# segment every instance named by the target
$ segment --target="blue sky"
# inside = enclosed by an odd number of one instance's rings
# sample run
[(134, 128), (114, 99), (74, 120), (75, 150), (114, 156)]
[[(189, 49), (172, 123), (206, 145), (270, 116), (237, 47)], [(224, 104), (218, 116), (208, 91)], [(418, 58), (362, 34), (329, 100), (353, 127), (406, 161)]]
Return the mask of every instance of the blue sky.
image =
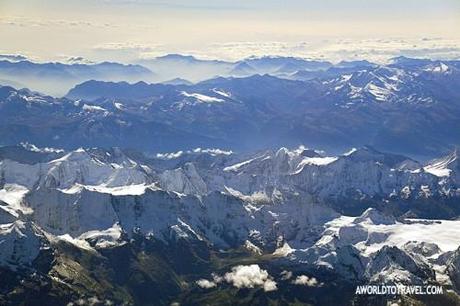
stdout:
[[(204, 57), (218, 57), (227, 59), (262, 53), (291, 53), (307, 57), (329, 57), (338, 52), (355, 56), (357, 51), (367, 48), (368, 53), (375, 49), (376, 56), (386, 56), (385, 51), (394, 48), (398, 50), (423, 49), (429, 51), (434, 48), (441, 55), (454, 57), (460, 36), (460, 1), (456, 0), (348, 0), (324, 0), (320, 1), (306, 0), (235, 0), (231, 1), (217, 0), (78, 0), (59, 1), (55, 0), (0, 0), (0, 40), (9, 42), (0, 46), (0, 54), (22, 54), (41, 60), (58, 60), (73, 56), (83, 56), (92, 60), (110, 59), (124, 61), (133, 61), (139, 57), (147, 57), (172, 52), (195, 54)], [(378, 42), (386, 41), (385, 45)]]

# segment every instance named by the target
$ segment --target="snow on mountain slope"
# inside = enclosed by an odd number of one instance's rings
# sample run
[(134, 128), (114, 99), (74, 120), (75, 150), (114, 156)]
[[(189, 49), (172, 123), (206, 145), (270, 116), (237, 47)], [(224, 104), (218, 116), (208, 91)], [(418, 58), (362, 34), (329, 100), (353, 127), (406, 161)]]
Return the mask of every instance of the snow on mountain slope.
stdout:
[[(288, 260), (296, 262), (307, 263), (328, 269), (336, 269), (346, 277), (352, 275), (357, 278), (367, 278), (371, 281), (387, 283), (404, 283), (408, 284), (421, 283), (427, 279), (434, 279), (434, 269), (437, 264), (437, 260), (442, 254), (446, 254), (459, 248), (460, 244), (457, 237), (460, 230), (460, 221), (432, 220), (413, 220), (397, 221), (373, 209), (369, 209), (359, 217), (350, 217), (342, 216), (324, 224), (325, 229), (320, 238), (312, 247), (301, 249), (296, 249), (285, 257)], [(352, 271), (344, 269), (348, 264)], [(446, 271), (441, 271), (446, 278)], [(373, 215), (372, 220), (367, 216)]]
[(78, 183), (67, 189), (57, 189), (63, 193), (72, 194), (79, 193), (84, 189), (101, 193), (111, 194), (116, 196), (129, 195), (140, 195), (144, 194), (147, 189), (155, 189), (153, 190), (160, 189), (154, 184), (149, 185), (143, 184), (131, 185), (114, 187), (98, 186), (79, 185)]
[[(368, 147), (364, 147), (344, 155), (333, 157), (323, 156), (316, 152), (302, 148), (290, 151), (284, 148), (274, 152), (267, 152), (223, 168), (223, 173), (205, 172), (202, 176), (210, 189), (223, 190), (222, 184), (247, 195), (259, 192), (270, 192), (275, 188), (312, 194), (322, 198), (335, 197), (344, 197), (351, 192), (365, 196), (382, 195), (386, 197), (407, 195), (407, 191), (417, 198), (419, 191), (426, 190), (436, 194), (443, 194), (444, 190), (440, 187), (438, 178), (432, 174), (421, 171), (415, 171), (420, 164), (403, 156), (382, 153)], [(219, 175), (223, 178), (219, 181), (212, 178)], [(450, 185), (446, 182), (441, 182), (441, 185)]]
[(93, 230), (104, 230), (111, 227), (118, 220), (117, 215), (110, 203), (111, 195), (109, 194), (83, 189), (79, 192), (71, 193), (65, 193), (55, 189), (41, 188), (28, 194), (26, 201), (33, 210), (32, 219), (41, 227), (51, 234), (58, 235), (68, 234), (75, 237), (85, 232)]
[[(242, 155), (214, 150), (204, 150), (151, 158), (127, 154), (120, 150), (81, 149), (61, 154), (59, 158), (33, 163), (24, 163), (2, 158), (1, 164), (0, 217), (5, 244), (22, 237), (25, 249), (38, 246), (38, 231), (45, 231), (45, 240), (53, 242), (63, 240), (76, 246), (96, 252), (101, 248), (117, 246), (139, 234), (168, 244), (182, 242), (203, 244), (210, 248), (236, 248), (248, 246), (260, 253), (271, 254), (280, 259), (327, 269), (335, 269), (343, 277), (367, 278), (377, 280), (383, 277), (396, 281), (418, 280), (431, 278), (431, 271), (438, 257), (459, 248), (457, 238), (460, 226), (458, 221), (430, 220), (397, 220), (374, 209), (369, 209), (357, 217), (343, 217), (326, 204), (332, 196), (347, 203), (357, 193), (360, 200), (375, 197), (390, 200), (395, 197), (400, 201), (424, 199), (428, 197), (454, 197), (456, 193), (446, 193), (445, 189), (459, 188), (455, 178), (446, 180), (421, 170), (418, 163), (403, 156), (382, 153), (368, 147), (353, 150), (346, 154), (333, 157), (325, 156), (320, 152), (301, 147), (293, 150), (284, 149)], [(22, 256), (19, 265), (27, 265), (31, 258)], [(417, 250), (422, 259), (409, 254), (410, 250)], [(5, 253), (4, 263), (13, 255)], [(388, 273), (377, 272), (383, 266)], [(443, 271), (443, 277), (450, 278)]]
[(203, 103), (220, 103), (224, 102), (224, 100), (220, 98), (213, 97), (202, 94), (196, 93), (188, 93), (184, 91), (180, 93), (183, 95), (183, 96), (196, 99), (196, 101)]
[(117, 222), (113, 226), (104, 230), (100, 230), (88, 231), (77, 237), (77, 240), (86, 241), (93, 245), (97, 248), (104, 248), (119, 245), (121, 242), (123, 230)]
[(91, 156), (84, 149), (79, 149), (68, 154), (61, 158), (48, 163), (49, 170), (47, 172), (45, 180), (45, 184), (53, 184), (57, 183), (59, 187), (68, 187), (77, 182), (89, 185), (104, 185), (110, 187), (130, 185), (143, 183), (147, 180), (143, 169), (136, 163), (131, 161), (127, 164), (121, 165), (113, 163), (111, 164), (106, 164)]
[(166, 190), (175, 191), (180, 193), (189, 194), (197, 194), (199, 195), (207, 193), (207, 187), (205, 183), (202, 179), (197, 172), (193, 163), (186, 163), (183, 167), (172, 170), (167, 170), (159, 175), (160, 185)]
[(0, 172), (5, 183), (16, 184), (31, 189), (38, 184), (51, 187), (68, 188), (77, 183), (88, 185), (101, 185), (111, 187), (141, 184), (149, 181), (144, 168), (132, 161), (127, 162), (123, 164), (109, 163), (105, 163), (92, 156), (86, 151), (82, 149), (78, 149), (69, 153), (62, 157), (45, 163), (29, 164), (24, 164), (6, 159), (0, 161)]
[(346, 97), (351, 104), (369, 101), (384, 102), (391, 102), (420, 103), (424, 104), (433, 102), (429, 92), (427, 92), (418, 80), (419, 73), (398, 68), (385, 66), (381, 66), (374, 68), (366, 68), (359, 71), (355, 71), (350, 74), (340, 76), (323, 82), (334, 89), (327, 94), (331, 96)]
[[(331, 236), (336, 235), (342, 239), (342, 243), (352, 243), (366, 255), (370, 255), (386, 245), (395, 246), (402, 248), (408, 241), (414, 241), (438, 245), (440, 250), (444, 252), (456, 250), (460, 245), (457, 237), (460, 230), (460, 221), (438, 220), (409, 219), (404, 222), (396, 221), (393, 219), (391, 223), (383, 222), (363, 217), (370, 212), (386, 220), (391, 219), (391, 217), (382, 215), (373, 209), (369, 209), (359, 217), (350, 217), (342, 216), (325, 224), (327, 229), (327, 234)], [(354, 240), (344, 235), (342, 231), (345, 227), (349, 229), (355, 228), (357, 232), (362, 231), (367, 233), (362, 236), (363, 240), (359, 239)]]
[(233, 95), (229, 92), (228, 92), (214, 88), (213, 91), (215, 93), (226, 98), (231, 98), (232, 96)]
[[(460, 79), (458, 73), (445, 74), (406, 67), (359, 65), (354, 68), (339, 71), (306, 82), (283, 79), (268, 75), (259, 75), (242, 78), (217, 78), (189, 86), (139, 83), (89, 81), (82, 84), (68, 98), (56, 99), (28, 91), (3, 88), (0, 94), (1, 119), (6, 123), (0, 128), (4, 135), (3, 143), (17, 143), (23, 141), (67, 148), (98, 145), (127, 147), (149, 151), (163, 151), (187, 149), (201, 146), (230, 148), (234, 150), (249, 150), (282, 145), (282, 139), (291, 144), (309, 141), (313, 145), (342, 150), (346, 144), (358, 146), (368, 143), (385, 150), (392, 150), (432, 157), (440, 151), (450, 149), (458, 135), (456, 115), (459, 109), (457, 87)], [(455, 62), (445, 61), (446, 65), (454, 72)], [(413, 114), (409, 119), (402, 118), (406, 112)], [(88, 105), (93, 110), (97, 107), (102, 109), (86, 112)], [(442, 130), (446, 137), (438, 137)], [(344, 113), (342, 107), (351, 111)], [(47, 103), (32, 102), (40, 100)]]
[(0, 224), (0, 246), (1, 250), (0, 255), (0, 265), (5, 265), (14, 270), (19, 266), (31, 266), (33, 261), (38, 255), (43, 244), (42, 239), (44, 238), (31, 223), (18, 220), (8, 224)]
[(341, 156), (331, 157), (301, 147), (294, 150), (282, 149), (251, 155), (240, 161), (233, 155), (208, 153), (205, 149), (186, 157), (178, 155), (175, 159), (167, 159), (135, 161), (121, 153), (78, 149), (48, 162), (28, 164), (6, 159), (0, 160), (0, 177), (3, 184), (17, 185), (30, 190), (38, 186), (57, 188), (71, 194), (74, 187), (83, 186), (96, 191), (117, 194), (142, 194), (144, 188), (156, 183), (162, 189), (183, 194), (204, 194), (214, 191), (224, 191), (230, 188), (246, 195), (265, 192), (270, 198), (275, 189), (314, 195), (323, 198), (345, 196), (351, 192), (369, 196), (379, 195), (385, 197), (431, 195), (444, 195), (448, 192), (454, 192), (459, 181), (454, 175), (447, 181), (433, 174), (450, 171), (449, 166), (457, 174), (456, 153), (423, 167), (425, 171), (419, 170), (418, 163), (403, 156), (382, 153), (368, 147), (362, 148)]
[(14, 161), (8, 159), (4, 159), (0, 161), (0, 175), (1, 179), (4, 184), (16, 184), (30, 189), (35, 185), (41, 176), (42, 171), (41, 166), (43, 164), (25, 164)]
[(302, 160), (299, 164), (298, 164), (296, 172), (297, 173), (302, 171), (304, 166), (309, 165), (317, 165), (315, 166), (327, 165), (331, 163), (336, 161), (339, 158), (335, 157), (307, 157), (303, 159)]
[(422, 70), (435, 73), (446, 74), (451, 74), (452, 72), (452, 68), (448, 66), (448, 65), (442, 62), (438, 62), (438, 63), (431, 64), (427, 66), (427, 67)]
[(453, 172), (458, 175), (460, 168), (459, 156), (458, 150), (455, 150), (450, 154), (446, 156), (432, 161), (427, 164), (423, 169), (427, 172), (432, 174), (438, 177), (449, 177)]
[(7, 205), (0, 205), (0, 207), (16, 217), (18, 217), (20, 213), (26, 214), (30, 214), (31, 212), (30, 208), (22, 204), (24, 196), (26, 195), (29, 190), (22, 186), (14, 184), (5, 184), (0, 191), (0, 201), (5, 203)]

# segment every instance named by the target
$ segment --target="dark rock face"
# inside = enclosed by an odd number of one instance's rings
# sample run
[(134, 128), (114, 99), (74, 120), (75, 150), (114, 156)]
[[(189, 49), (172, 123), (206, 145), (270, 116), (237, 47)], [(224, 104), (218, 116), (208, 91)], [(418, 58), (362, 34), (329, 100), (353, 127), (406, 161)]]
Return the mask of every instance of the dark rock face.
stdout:
[(459, 293), (460, 289), (460, 248), (455, 251), (447, 261), (446, 266), (447, 264), (447, 270), (451, 280), (454, 287)]

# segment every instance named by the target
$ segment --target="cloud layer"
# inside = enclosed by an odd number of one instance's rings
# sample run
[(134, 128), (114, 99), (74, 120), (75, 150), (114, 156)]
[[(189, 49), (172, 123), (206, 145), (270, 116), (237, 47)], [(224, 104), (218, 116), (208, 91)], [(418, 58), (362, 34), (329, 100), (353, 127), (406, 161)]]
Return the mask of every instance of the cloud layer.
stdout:
[(256, 263), (252, 265), (242, 265), (236, 266), (232, 268), (231, 272), (226, 273), (223, 277), (213, 274), (213, 279), (211, 280), (201, 279), (196, 282), (197, 285), (202, 288), (208, 289), (216, 287), (218, 284), (224, 281), (232, 285), (237, 288), (262, 288), (266, 292), (274, 291), (277, 290), (277, 284), (272, 278), (266, 270), (260, 268)]
[(309, 277), (305, 275), (301, 275), (297, 277), (291, 282), (296, 285), (301, 285), (311, 287), (315, 287), (323, 285), (319, 283), (317, 279), (313, 277)]
[(338, 0), (325, 1), (303, 0), (278, 1), (272, 0), (238, 1), (204, 0), (191, 1), (181, 0), (130, 0), (66, 1), (38, 0), (23, 1), (5, 0), (1, 2), (0, 39), (5, 42), (2, 53), (9, 54), (22, 53), (47, 61), (58, 60), (61, 54), (77, 57), (81, 56), (92, 61), (113, 61), (128, 62), (169, 53), (185, 53), (207, 58), (233, 60), (253, 55), (285, 55), (336, 61), (344, 59), (365, 58), (376, 61), (382, 61), (398, 55), (452, 59), (460, 57), (458, 29), (460, 25), (459, 2), (455, 0), (395, 1), (374, 0), (371, 5), (362, 6), (363, 0), (344, 1)]
[(219, 59), (231, 61), (235, 61), (252, 56), (263, 56), (267, 55), (284, 56), (291, 56), (336, 62), (343, 60), (350, 60), (365, 59), (379, 63), (386, 63), (391, 57), (401, 56), (450, 60), (455, 59), (460, 59), (460, 40), (437, 38), (420, 37), (415, 39), (392, 38), (380, 39), (326, 39), (322, 40), (312, 39), (307, 41), (295, 42), (270, 41), (266, 42), (233, 42), (204, 44), (199, 47), (187, 48), (162, 44), (143, 44), (126, 42), (99, 44), (93, 48), (94, 53), (107, 56), (125, 57), (134, 60), (152, 58), (170, 53), (176, 53), (192, 55), (205, 59)]
[[(230, 284), (237, 288), (262, 288), (266, 292), (278, 290), (277, 283), (269, 274), (267, 270), (261, 269), (259, 265), (255, 264), (250, 265), (240, 265), (233, 267), (231, 271), (221, 276), (212, 273), (212, 280), (205, 279), (201, 279), (195, 282), (198, 286), (204, 289), (211, 289), (216, 287), (221, 283), (225, 282)], [(293, 272), (284, 270), (280, 274), (280, 281), (284, 282), (288, 282), (293, 285), (312, 287), (320, 287), (324, 284), (320, 282), (314, 277), (310, 277), (306, 275), (299, 275), (293, 279)]]

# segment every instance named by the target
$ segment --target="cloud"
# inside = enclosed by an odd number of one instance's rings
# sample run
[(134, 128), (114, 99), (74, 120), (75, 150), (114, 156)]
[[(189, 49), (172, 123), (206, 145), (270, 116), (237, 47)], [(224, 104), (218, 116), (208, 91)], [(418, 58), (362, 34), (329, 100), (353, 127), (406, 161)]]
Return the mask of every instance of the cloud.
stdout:
[(296, 285), (301, 285), (311, 287), (317, 287), (322, 286), (322, 283), (319, 283), (317, 279), (313, 277), (309, 277), (305, 275), (300, 275), (295, 279), (291, 282)]
[(251, 41), (239, 41), (219, 43), (209, 43), (191, 48), (182, 46), (157, 43), (117, 42), (112, 42), (95, 45), (92, 49), (97, 52), (106, 53), (110, 51), (110, 55), (119, 55), (123, 58), (136, 60), (149, 59), (162, 55), (170, 53), (188, 54), (202, 59), (236, 61), (252, 56), (291, 56), (316, 60), (325, 60), (336, 62), (343, 60), (350, 60), (365, 59), (378, 63), (387, 63), (390, 58), (401, 56), (449, 60), (454, 59), (460, 59), (460, 40), (448, 39), (437, 37), (421, 37), (417, 38), (355, 39), (314, 39), (307, 41), (292, 42), (274, 41), (257, 42)]
[(95, 63), (83, 57), (79, 56), (71, 56), (66, 59), (66, 62), (70, 64), (92, 64)]
[(224, 279), (229, 283), (238, 288), (247, 288), (262, 287), (266, 292), (271, 291), (277, 290), (276, 282), (271, 279), (267, 271), (260, 268), (256, 263), (252, 265), (240, 265), (232, 268), (232, 271), (225, 274)]
[(197, 285), (202, 288), (208, 289), (216, 287), (217, 285), (218, 284), (224, 281), (223, 277), (220, 276), (214, 273), (212, 273), (212, 280), (202, 279), (201, 279), (197, 281), (196, 282)]
[(164, 45), (158, 44), (144, 44), (128, 42), (108, 42), (110, 43), (105, 43), (94, 46), (93, 49), (98, 50), (106, 51), (127, 50), (132, 50), (140, 52), (153, 51)]
[[(372, 62), (384, 64), (393, 57), (402, 56), (445, 60), (460, 59), (460, 39), (448, 39), (437, 37), (424, 37), (419, 38), (351, 39), (313, 39), (306, 41), (291, 42), (275, 41), (251, 41), (215, 42), (203, 43), (196, 46), (153, 42), (123, 40), (118, 41), (100, 42), (93, 45), (79, 54), (71, 51), (78, 56), (82, 55), (94, 61), (114, 60), (126, 63), (135, 63), (171, 53), (186, 54), (202, 59), (236, 61), (253, 56), (290, 56), (315, 60), (326, 60), (336, 63), (343, 60), (358, 60), (366, 59)], [(22, 52), (12, 49), (7, 52)]]
[(102, 43), (94, 46), (91, 49), (97, 53), (101, 53), (103, 58), (109, 54), (109, 56), (117, 55), (125, 60), (129, 60), (136, 61), (142, 59), (148, 59), (156, 57), (164, 54), (169, 52), (166, 46), (162, 44), (156, 44), (128, 42), (110, 42), (106, 43)]
[(220, 155), (229, 155), (233, 154), (233, 151), (229, 150), (228, 151), (219, 149), (212, 149), (214, 148), (207, 149), (197, 148), (192, 150), (195, 153), (205, 153), (209, 154), (213, 156)]
[(178, 152), (166, 153), (158, 153), (156, 154), (156, 158), (161, 159), (175, 159), (180, 157), (185, 153), (182, 151), (176, 151)]
[(217, 286), (217, 285), (214, 281), (210, 281), (206, 279), (201, 279), (197, 281), (196, 282), (196, 283), (199, 287), (207, 289), (213, 288)]
[(87, 305), (91, 306), (100, 305), (108, 305), (106, 306), (114, 305), (114, 304), (111, 300), (105, 299), (107, 300), (102, 301), (97, 297), (90, 297), (88, 298), (81, 298), (73, 302), (70, 302), (66, 305), (69, 306), (74, 306)]
[(219, 10), (241, 10), (254, 9), (258, 7), (251, 5), (246, 1), (242, 1), (222, 2), (208, 1), (210, 2), (202, 1), (199, 3), (191, 3), (191, 1), (183, 0), (171, 0), (167, 1), (149, 0), (98, 0), (107, 4), (130, 5), (149, 6), (156, 7), (164, 9), (172, 9), (195, 10), (212, 10), (210, 11)]
[(288, 280), (292, 278), (293, 274), (291, 271), (290, 271), (285, 270), (280, 273), (282, 281), (283, 280)]
[(226, 273), (223, 277), (213, 273), (212, 276), (212, 280), (202, 279), (195, 282), (199, 287), (207, 289), (215, 288), (219, 283), (226, 282), (238, 288), (257, 288), (255, 287), (263, 288), (265, 292), (268, 292), (277, 290), (277, 284), (271, 277), (266, 270), (261, 269), (257, 264), (251, 265), (242, 265), (236, 266), (232, 268), (231, 272)]
[(26, 56), (18, 54), (0, 54), (0, 60), (6, 60), (15, 62), (19, 61), (23, 61), (29, 59)]
[(0, 24), (12, 26), (27, 27), (60, 27), (64, 26), (73, 27), (78, 27), (101, 28), (108, 28), (119, 27), (115, 24), (104, 23), (85, 20), (59, 19), (46, 18), (48, 19), (26, 17), (18, 16), (5, 16), (0, 20)]
[(366, 59), (378, 63), (386, 63), (390, 58), (403, 55), (406, 56), (423, 57), (435, 59), (460, 59), (460, 40), (454, 39), (445, 39), (437, 37), (422, 37), (420, 38), (409, 38), (363, 39), (314, 39), (307, 41), (291, 42), (275, 41), (255, 42), (249, 41), (217, 43), (211, 43), (194, 50), (187, 49), (182, 52), (203, 58), (237, 60), (252, 56), (263, 56), (267, 55), (282, 56), (292, 56), (304, 58), (337, 62), (344, 60)]
[(277, 288), (277, 283), (274, 281), (270, 279), (269, 279), (265, 281), (263, 287), (265, 292), (275, 291), (279, 288)]
[[(221, 282), (226, 282), (237, 288), (263, 288), (265, 292), (268, 292), (277, 290), (277, 284), (267, 271), (260, 268), (257, 264), (251, 265), (241, 265), (233, 267), (231, 271), (222, 276), (212, 273), (212, 280), (202, 279), (195, 282), (200, 288), (209, 289), (217, 287)], [(287, 281), (291, 280), (290, 283), (298, 286), (317, 287), (323, 286), (324, 284), (320, 282), (314, 277), (310, 277), (306, 275), (300, 275), (293, 279), (293, 272), (285, 270), (280, 273), (280, 279), (283, 281)]]
[(209, 149), (196, 148), (192, 150), (182, 151), (163, 153), (158, 153), (156, 154), (156, 158), (161, 159), (175, 159), (180, 157), (185, 154), (208, 154), (212, 156), (223, 155), (228, 155), (226, 156), (233, 154), (233, 151), (230, 150), (228, 151), (220, 149), (209, 148)]

